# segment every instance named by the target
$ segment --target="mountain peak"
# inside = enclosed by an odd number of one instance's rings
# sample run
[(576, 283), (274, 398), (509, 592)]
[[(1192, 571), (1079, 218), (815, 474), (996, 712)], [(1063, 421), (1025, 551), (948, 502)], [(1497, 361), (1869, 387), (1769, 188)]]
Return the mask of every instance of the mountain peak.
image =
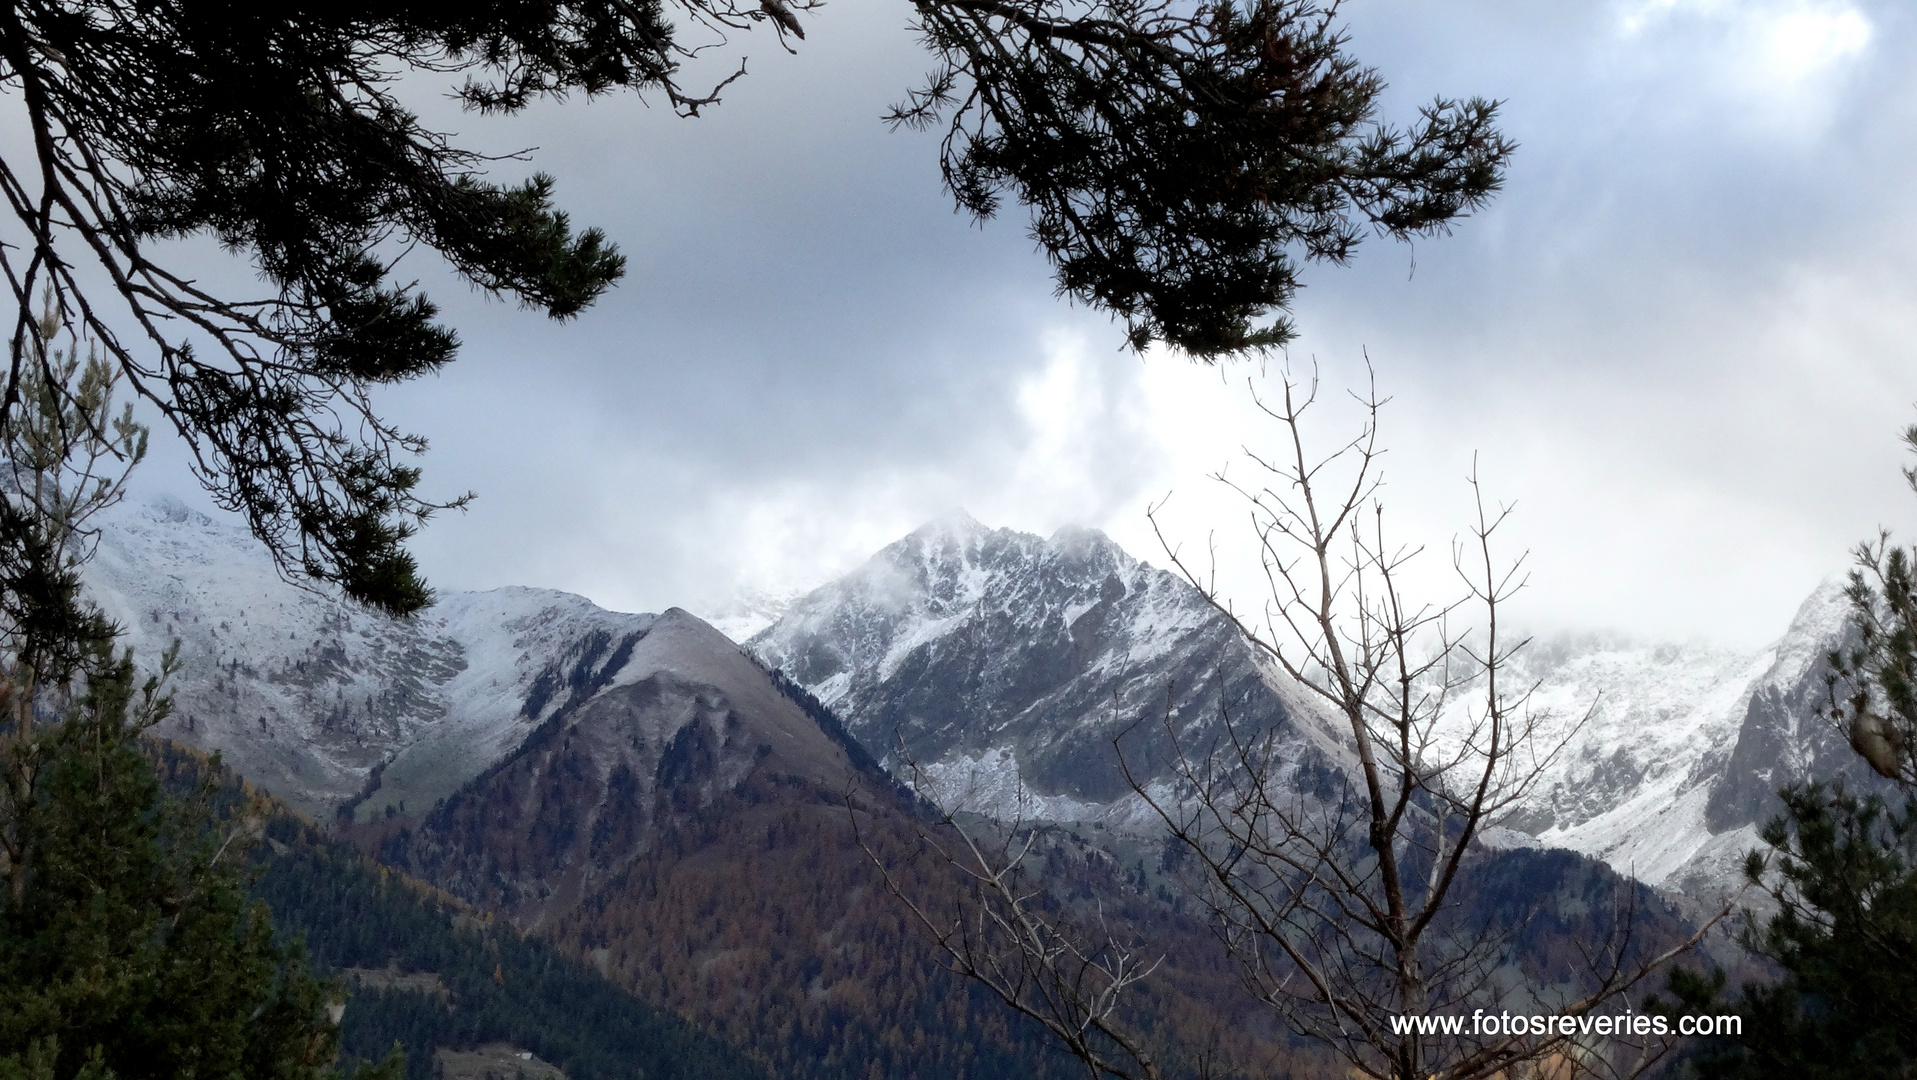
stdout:
[(994, 530), (980, 522), (962, 507), (955, 507), (934, 517), (907, 535), (903, 540), (942, 540), (973, 541), (990, 535)]
[(163, 494), (139, 503), (139, 511), (154, 520), (174, 524), (186, 524), (204, 528), (216, 525), (214, 519), (190, 506), (175, 496)]
[(1045, 543), (1048, 548), (1062, 558), (1075, 561), (1094, 561), (1104, 564), (1121, 573), (1127, 573), (1140, 564), (1138, 560), (1101, 530), (1077, 525), (1059, 527)]
[[(847, 719), (848, 729), (872, 747), (890, 747), (903, 737), (912, 757), (929, 767), (988, 777), (982, 787), (1009, 798), (1038, 795), (1050, 817), (1080, 817), (1131, 792), (1110, 745), (1142, 717), (1165, 714), (1168, 689), (1175, 688), (1179, 729), (1215, 718), (1219, 666), (1231, 668), (1231, 700), (1263, 718), (1284, 717), (1236, 635), (1187, 583), (1136, 561), (1100, 531), (1076, 526), (1059, 529), (1048, 539), (1015, 530), (979, 528), (962, 540), (924, 528), (885, 549), (858, 571), (807, 596), (752, 642), (759, 654)], [(1150, 725), (1139, 746), (1161, 736), (1158, 725)], [(1155, 762), (1171, 759), (1154, 743)]]
[(1069, 524), (1056, 529), (1048, 541), (1054, 547), (1076, 546), (1118, 546), (1102, 530), (1073, 524)]

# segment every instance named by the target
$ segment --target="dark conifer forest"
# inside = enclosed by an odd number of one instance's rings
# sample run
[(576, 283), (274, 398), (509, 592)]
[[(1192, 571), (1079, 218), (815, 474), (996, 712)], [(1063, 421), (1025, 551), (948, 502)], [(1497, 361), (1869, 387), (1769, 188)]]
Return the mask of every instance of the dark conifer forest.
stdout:
[[(385, 868), (282, 807), (273, 810), (252, 853), (252, 894), (270, 907), (282, 938), (302, 944), (316, 974), (338, 981), (346, 996), (340, 1042), (343, 1066), (382, 1060), (397, 1046), (405, 1055), (408, 1080), (435, 1077), (435, 1051), (505, 1042), (530, 1051), (576, 1080), (762, 1080), (769, 1075), (737, 1049), (615, 987), (584, 963), (473, 910), (449, 895)], [(436, 975), (446, 993), (356, 986), (341, 977), (344, 970), (388, 969)], [(154, 747), (160, 768), (176, 791), (190, 789), (207, 766), (203, 759), (170, 744)], [(220, 801), (230, 809), (247, 797), (240, 780), (224, 772)]]

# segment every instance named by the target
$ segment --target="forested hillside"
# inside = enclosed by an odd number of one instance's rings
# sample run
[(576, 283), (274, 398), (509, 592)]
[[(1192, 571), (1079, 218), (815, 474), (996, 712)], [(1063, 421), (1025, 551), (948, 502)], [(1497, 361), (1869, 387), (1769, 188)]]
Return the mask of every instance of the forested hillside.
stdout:
[[(406, 1054), (409, 1080), (435, 1077), (436, 1050), (473, 1050), (488, 1044), (511, 1044), (559, 1067), (572, 1080), (763, 1080), (770, 1075), (737, 1049), (615, 987), (587, 964), (415, 880), (380, 866), (283, 807), (265, 802), (229, 771), (222, 771), (219, 798), (228, 819), (267, 809), (252, 856), (255, 866), (254, 895), (269, 905), (278, 933), (304, 942), (317, 973), (340, 980), (346, 1001), (341, 1023), (344, 1063), (384, 1058), (397, 1044)], [(153, 748), (164, 778), (175, 791), (193, 788), (208, 767), (206, 759), (170, 743)], [(420, 976), (381, 989), (342, 973), (381, 969)]]
[[(493, 604), (486, 594), (463, 601), (477, 616), (462, 634), (499, 655), (472, 654), (461, 679), (513, 697), (514, 748), (440, 799), (404, 801), (429, 789), (393, 784), (407, 751), (368, 777), (375, 813), (329, 814), (323, 831), (283, 815), (269, 825), (257, 886), (288, 929), (304, 934), (323, 973), (337, 973), (352, 996), (343, 1021), (346, 1053), (373, 1060), (400, 1042), (416, 1080), (442, 1067), (451, 1080), (486, 1062), (533, 1076), (550, 1064), (572, 1080), (603, 1076), (760, 1075), (809, 1080), (1082, 1076), (1035, 1023), (944, 967), (929, 933), (886, 888), (869, 846), (906, 894), (946, 920), (969, 893), (964, 877), (929, 853), (927, 808), (875, 759), (887, 749), (872, 723), (863, 732), (805, 684), (677, 609), (618, 630), (562, 605), (526, 617), (517, 594)], [(1164, 964), (1127, 999), (1125, 1014), (1165, 1061), (1205, 1062), (1212, 1075), (1340, 1077), (1319, 1046), (1297, 1041), (1245, 988), (1208, 924), (1187, 852), (1123, 815), (1039, 823), (1028, 871), (1045, 909), (1106, 930)], [(1511, 953), (1493, 960), (1513, 998), (1556, 999), (1589, 984), (1588, 952), (1634, 919), (1634, 955), (1687, 934), (1676, 911), (1596, 862), (1569, 853), (1487, 850), (1462, 879), (1448, 923), (1504, 922), (1517, 929)], [(1012, 633), (985, 635), (951, 660), (1024, 687), (1027, 656)], [(1052, 747), (1088, 760), (1113, 755), (1102, 729), (1086, 729)], [(450, 705), (433, 739), (485, 735)], [(280, 745), (281, 718), (257, 723), (244, 730), (262, 753)], [(995, 834), (1005, 826), (969, 817), (970, 827)]]

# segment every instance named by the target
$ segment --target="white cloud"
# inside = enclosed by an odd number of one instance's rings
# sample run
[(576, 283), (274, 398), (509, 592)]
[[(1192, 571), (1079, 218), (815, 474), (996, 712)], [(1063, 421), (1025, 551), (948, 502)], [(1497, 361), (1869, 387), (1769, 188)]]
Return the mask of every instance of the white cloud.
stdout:
[(1805, 5), (1773, 13), (1753, 27), (1753, 51), (1765, 76), (1799, 84), (1861, 54), (1870, 43), (1873, 27), (1863, 13), (1847, 5)]
[(1762, 106), (1745, 117), (1761, 126), (1817, 127), (1827, 113), (1841, 76), (1861, 59), (1872, 43), (1875, 28), (1869, 17), (1849, 0), (1645, 0), (1621, 8), (1618, 23), (1623, 40), (1650, 60), (1649, 70), (1659, 77), (1698, 78), (1719, 92)]
[(1127, 354), (1112, 354), (1109, 341), (1097, 342), (1082, 326), (1052, 328), (1043, 337), (1044, 366), (1020, 380), (1015, 399), (1024, 427), (1021, 443), (1007, 458), (1008, 473), (973, 510), (990, 521), (1046, 532), (1067, 524), (1095, 523), (1135, 501), (1140, 470), (1148, 471), (1163, 452), (1149, 423), (1149, 407), (1144, 398), (1141, 363)]
[[(1917, 259), (1908, 202), (1917, 84), (1897, 59), (1917, 46), (1892, 0), (1623, 0), (1607, 5), (1376, 0), (1351, 7), (1358, 53), (1393, 81), (1384, 115), (1400, 118), (1433, 93), (1497, 96), (1520, 151), (1506, 192), (1452, 237), (1419, 244), (1415, 277), (1404, 248), (1375, 243), (1350, 268), (1307, 267), (1297, 359), (1325, 361), (1325, 440), (1349, 430), (1340, 392), (1361, 375), (1367, 345), (1395, 402), (1386, 415), (1388, 502), (1403, 534), (1431, 543), (1432, 586), (1445, 584), (1446, 546), (1469, 510), (1461, 479), (1478, 449), (1492, 495), (1520, 502), (1510, 539), (1537, 554), (1525, 615), (1539, 623), (1757, 643), (1778, 632), (1803, 594), (1881, 521), (1909, 534), (1917, 504), (1901, 487), (1896, 436), (1917, 397)], [(640, 611), (819, 583), (934, 515), (962, 505), (984, 522), (1045, 533), (1068, 522), (1104, 528), (1136, 554), (1161, 561), (1142, 509), (1169, 491), (1177, 536), (1199, 552), (1213, 529), (1229, 544), (1245, 532), (1241, 511), (1204, 478), (1270, 431), (1249, 410), (1242, 365), (1219, 372), (1165, 356), (1129, 357), (1105, 320), (1048, 299), (1051, 284), (1014, 208), (980, 232), (938, 192), (935, 136), (889, 136), (874, 118), (923, 63), (891, 6), (855, 0), (829, 7), (801, 57), (769, 57), (711, 118), (687, 124), (616, 101), (545, 111), (490, 143), (500, 150), (537, 142), (578, 220), (606, 225), (634, 259), (629, 281), (580, 321), (559, 327), (443, 285), (435, 293), (471, 344), (446, 375), (382, 396), (398, 422), (435, 438), (426, 481), (439, 494), (481, 490), (472, 513), (441, 518), (418, 541), (428, 573), (445, 589), (519, 583), (574, 588), (607, 605)], [(1257, 597), (1256, 559), (1239, 558), (1242, 596)]]

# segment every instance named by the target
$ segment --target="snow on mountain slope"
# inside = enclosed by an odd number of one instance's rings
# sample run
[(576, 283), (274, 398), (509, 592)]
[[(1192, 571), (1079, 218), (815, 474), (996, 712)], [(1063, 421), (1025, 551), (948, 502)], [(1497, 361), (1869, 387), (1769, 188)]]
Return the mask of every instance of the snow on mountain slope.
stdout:
[[(1308, 770), (1346, 760), (1339, 724), (1255, 656), (1187, 584), (1131, 557), (1098, 532), (1066, 528), (1049, 539), (985, 526), (962, 515), (929, 525), (881, 551), (857, 571), (801, 598), (750, 643), (757, 653), (835, 709), (860, 741), (896, 767), (911, 758), (970, 807), (1007, 816), (1135, 822), (1151, 818), (1128, 785), (1113, 742), (1121, 736), (1128, 766), (1156, 793), (1167, 794), (1173, 745), (1206, 746), (1221, 732), (1221, 701), (1239, 723), (1276, 726), (1287, 759)], [(261, 547), (242, 531), (170, 503), (122, 507), (107, 524), (87, 585), (149, 668), (172, 639), (182, 641), (174, 711), (161, 733), (223, 754), (242, 773), (319, 818), (349, 803), (358, 818), (425, 810), (515, 751), (544, 719), (626, 682), (626, 667), (657, 617), (607, 612), (570, 593), (520, 588), (445, 595), (423, 616), (395, 621), (281, 581)], [(1845, 631), (1847, 609), (1839, 588), (1829, 584), (1808, 599), (1779, 643), (1757, 654), (1591, 637), (1537, 641), (1522, 655), (1512, 675), (1539, 683), (1534, 705), (1548, 712), (1541, 747), (1568, 740), (1507, 826), (1542, 843), (1591, 855), (1650, 883), (1689, 892), (1722, 892), (1787, 782), (1843, 773), (1858, 787), (1872, 783), (1826, 720), (1822, 659)]]
[[(1699, 645), (1646, 644), (1615, 636), (1583, 636), (1534, 641), (1518, 654), (1506, 675), (1506, 686), (1535, 686), (1529, 707), (1540, 720), (1532, 752), (1549, 758), (1535, 787), (1503, 824), (1545, 843), (1600, 858), (1650, 884), (1669, 885), (1693, 870), (1712, 832), (1702, 824), (1703, 805), (1734, 744), (1756, 681), (1774, 664), (1774, 647), (1755, 655)], [(1722, 866), (1713, 865), (1706, 877), (1721, 877)], [(1476, 705), (1467, 696), (1459, 706)]]
[(853, 783), (868, 800), (890, 789), (882, 776), (868, 775), (869, 759), (854, 760), (852, 744), (827, 732), (729, 639), (695, 616), (676, 608), (660, 614), (646, 631), (607, 644), (601, 659), (580, 653), (587, 676), (552, 693), (546, 719), (511, 753), (432, 812), (404, 822), (379, 822), (369, 832), (384, 833), (381, 855), (481, 906), (506, 912), (522, 927), (535, 928), (603, 887), (613, 887), (632, 860), (651, 850), (662, 830), (696, 819), (756, 774), (768, 794), (803, 784), (843, 815), (843, 803), (830, 803)]
[(1615, 808), (1631, 791), (1666, 787), (1685, 778), (1692, 764), (1713, 753), (1728, 754), (1755, 679), (1771, 666), (1770, 650), (1755, 656), (1702, 646), (1649, 645), (1617, 639), (1560, 639), (1533, 643), (1509, 670), (1507, 682), (1538, 685), (1530, 705), (1547, 718), (1538, 731), (1539, 748), (1563, 746), (1544, 779), (1509, 825), (1534, 834), (1556, 834), (1578, 829)]
[(422, 810), (512, 750), (542, 718), (542, 709), (526, 709), (537, 682), (557, 660), (593, 641), (645, 632), (654, 616), (609, 613), (570, 593), (520, 588), (447, 594), (423, 616), (396, 620), (287, 583), (278, 576), (262, 547), (247, 534), (170, 501), (123, 506), (105, 523), (97, 557), (85, 569), (88, 592), (122, 626), (139, 662), (151, 669), (170, 642), (179, 639), (181, 670), (171, 685), (175, 709), (160, 733), (223, 755), (243, 774), (322, 820), (358, 795), (375, 794), (358, 807), (362, 816), (408, 800)]
[[(1139, 808), (1116, 765), (1111, 738), (1134, 723), (1162, 737), (1139, 748), (1134, 764), (1144, 780), (1163, 783), (1165, 707), (1188, 746), (1214, 735), (1221, 683), (1241, 720), (1258, 714), (1244, 705), (1254, 699), (1317, 762), (1342, 761), (1339, 731), (1298, 688), (1257, 663), (1237, 637), (1184, 582), (1135, 560), (1099, 533), (1067, 529), (1050, 539), (987, 527), (961, 516), (930, 524), (883, 550), (861, 569), (804, 597), (749, 645), (838, 711), (852, 732), (879, 753), (903, 743), (941, 786), (968, 793), (978, 809), (1062, 819), (1136, 819)], [(1758, 823), (1773, 813), (1778, 786), (1849, 762), (1815, 713), (1823, 657), (1845, 628), (1842, 591), (1829, 584), (1810, 597), (1780, 642), (1756, 653), (1586, 635), (1533, 642), (1510, 671), (1514, 685), (1538, 684), (1532, 706), (1544, 715), (1537, 751), (1561, 747), (1506, 827), (1542, 843), (1594, 856), (1653, 885), (1717, 895), (1733, 885)]]
[(1121, 737), (1128, 766), (1145, 782), (1166, 782), (1177, 742), (1192, 751), (1221, 735), (1220, 702), (1245, 726), (1277, 725), (1291, 758), (1305, 764), (1344, 754), (1334, 730), (1291, 684), (1275, 676), (1188, 584), (1127, 555), (1100, 532), (1067, 528), (1048, 538), (987, 527), (961, 514), (925, 526), (880, 552), (855, 572), (798, 600), (779, 621), (747, 643), (769, 664), (778, 667), (839, 713), (853, 735), (896, 768), (913, 759), (970, 808), (999, 814), (1074, 819), (1149, 815), (1132, 794), (1113, 742)]
[[(1548, 779), (1514, 822), (1546, 843), (1598, 857), (1648, 883), (1690, 893), (1723, 891), (1737, 884), (1743, 855), (1757, 845), (1757, 826), (1778, 810), (1774, 792), (1789, 782), (1850, 768), (1850, 754), (1830, 755), (1828, 744), (1837, 738), (1816, 715), (1825, 656), (1844, 632), (1849, 608), (1835, 582), (1823, 585), (1805, 601), (1782, 639), (1753, 656), (1694, 646), (1641, 646), (1545, 649), (1528, 661), (1527, 672), (1544, 680), (1540, 695), (1568, 705), (1596, 700), (1591, 719), (1574, 737)], [(1726, 808), (1728, 794), (1748, 788), (1749, 796)]]
[(804, 592), (797, 590), (779, 591), (748, 587), (739, 591), (730, 601), (709, 607), (701, 606), (695, 611), (703, 620), (733, 641), (744, 642), (778, 620)]

